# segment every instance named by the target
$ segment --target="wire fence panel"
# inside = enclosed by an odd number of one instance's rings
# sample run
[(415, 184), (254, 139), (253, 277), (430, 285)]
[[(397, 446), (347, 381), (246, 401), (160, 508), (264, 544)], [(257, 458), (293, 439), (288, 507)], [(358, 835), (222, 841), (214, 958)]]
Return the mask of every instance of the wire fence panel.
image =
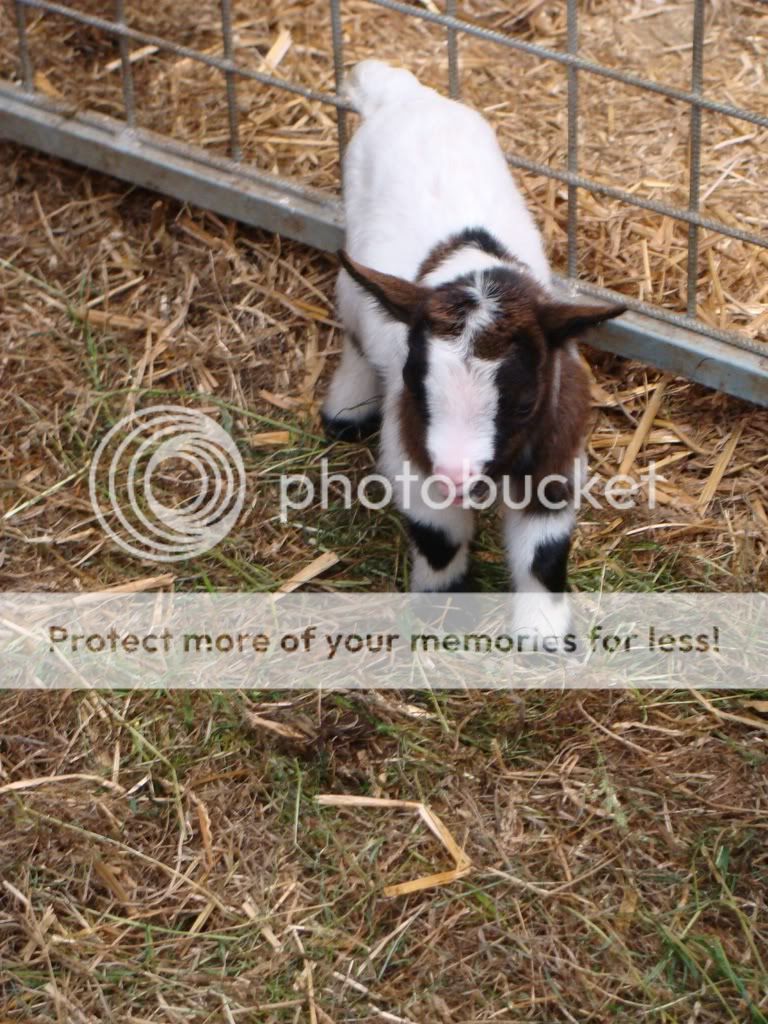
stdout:
[[(513, 151), (507, 154), (511, 166), (567, 186), (565, 285), (582, 293), (624, 301), (632, 312), (602, 328), (591, 340), (598, 347), (647, 362), (749, 400), (768, 405), (768, 346), (744, 333), (721, 328), (697, 318), (701, 230), (768, 250), (768, 237), (744, 223), (734, 224), (702, 212), (702, 114), (722, 115), (759, 130), (768, 129), (768, 116), (703, 94), (705, 61), (705, 0), (693, 0), (689, 89), (673, 86), (590, 60), (580, 54), (579, 0), (566, 0), (566, 48), (554, 49), (457, 17), (457, 0), (445, 0), (445, 14), (437, 11), (433, 2), (418, 7), (396, 0), (369, 0), (375, 7), (444, 31), (448, 93), (460, 96), (462, 39), (475, 40), (560, 66), (566, 74), (567, 166), (561, 169)], [(93, 14), (49, 0), (14, 0), (20, 85), (0, 78), (0, 135), (214, 211), (324, 249), (335, 250), (343, 243), (343, 213), (338, 196), (259, 169), (243, 156), (238, 84), (249, 82), (320, 104), (336, 114), (339, 158), (347, 141), (349, 107), (338, 95), (344, 76), (343, 0), (329, 0), (329, 27), (335, 94), (303, 84), (238, 60), (231, 0), (219, 0), (220, 48), (196, 48), (131, 26), (124, 0), (111, 0), (111, 16)], [(615, 82), (688, 106), (688, 205), (671, 205), (581, 174), (580, 91), (584, 75)], [(578, 280), (580, 197), (585, 192), (674, 220), (687, 227), (685, 314)], [(138, 126), (142, 98), (136, 86), (132, 58), (135, 47), (144, 47), (221, 73), (221, 107), (226, 113), (228, 157)], [(36, 87), (39, 56), (29, 44), (31, 18), (58, 17), (91, 29), (117, 42), (123, 111), (123, 120), (70, 105)]]

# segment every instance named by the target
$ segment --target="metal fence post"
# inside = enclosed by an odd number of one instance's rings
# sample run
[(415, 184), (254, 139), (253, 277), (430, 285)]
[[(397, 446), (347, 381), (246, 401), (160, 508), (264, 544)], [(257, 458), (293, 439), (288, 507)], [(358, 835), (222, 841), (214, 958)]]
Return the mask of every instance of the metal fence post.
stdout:
[[(135, 98), (132, 68), (130, 58), (130, 46), (128, 38), (124, 35), (119, 35), (119, 47), (121, 66), (121, 74), (126, 122), (129, 128), (133, 129), (136, 123), (135, 110)], [(116, 9), (115, 18), (118, 25), (125, 27), (125, 0), (116, 0)]]
[(225, 75), (229, 132), (229, 145), (231, 158), (239, 162), (241, 158), (241, 152), (239, 136), (239, 115), (237, 106), (236, 85), (236, 72), (231, 9), (231, 0), (220, 0), (224, 56), (228, 65)]
[[(448, 79), (450, 96), (457, 100), (460, 96), (460, 88), (458, 54), (458, 33), (455, 29), (447, 28)], [(457, 12), (457, 0), (446, 0), (446, 14), (451, 17), (455, 17)]]
[[(567, 111), (568, 131), (567, 151), (568, 171), (574, 175), (578, 174), (578, 69), (570, 64), (567, 69), (568, 107)], [(568, 188), (567, 230), (567, 276), (574, 279), (578, 276), (578, 186), (569, 183)], [(567, 0), (567, 38), (568, 52), (574, 55), (578, 53), (578, 0)]]
[(34, 77), (29, 49), (26, 27), (26, 10), (22, 0), (14, 0), (20, 61), (21, 76), (24, 88), (28, 91), (34, 91)]
[[(700, 204), (702, 109), (700, 105), (695, 101), (691, 107), (689, 143), (689, 199), (688, 208), (691, 213), (698, 213)], [(705, 17), (705, 0), (694, 0), (691, 84), (691, 91), (698, 99), (701, 95), (703, 78), (703, 56)], [(687, 286), (687, 311), (690, 316), (696, 316), (697, 304), (699, 233), (697, 223), (689, 223), (688, 231)]]
[[(340, 0), (330, 0), (334, 74), (335, 90), (338, 97), (344, 78), (343, 37), (340, 4)], [(346, 114), (343, 109), (337, 107), (338, 148), (340, 173), (343, 173), (343, 158), (347, 142), (347, 131)]]

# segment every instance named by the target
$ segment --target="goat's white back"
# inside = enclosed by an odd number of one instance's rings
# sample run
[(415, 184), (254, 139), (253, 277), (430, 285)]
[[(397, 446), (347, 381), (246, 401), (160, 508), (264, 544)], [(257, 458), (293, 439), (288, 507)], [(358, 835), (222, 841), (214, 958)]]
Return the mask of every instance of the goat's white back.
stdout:
[[(345, 94), (363, 118), (347, 150), (344, 162), (344, 196), (347, 225), (346, 249), (357, 262), (412, 280), (426, 254), (439, 242), (469, 226), (486, 228), (546, 286), (551, 275), (538, 230), (514, 182), (493, 129), (480, 114), (420, 84), (411, 73), (372, 59), (356, 65), (346, 84)], [(351, 289), (353, 300), (360, 295)]]

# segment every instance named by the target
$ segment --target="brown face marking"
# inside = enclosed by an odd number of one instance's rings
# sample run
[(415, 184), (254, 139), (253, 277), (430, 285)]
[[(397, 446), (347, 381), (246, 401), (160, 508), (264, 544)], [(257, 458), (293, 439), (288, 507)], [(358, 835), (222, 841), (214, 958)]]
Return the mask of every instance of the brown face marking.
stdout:
[(412, 463), (427, 476), (431, 471), (431, 463), (426, 448), (425, 426), (418, 408), (417, 402), (413, 395), (406, 388), (401, 392), (399, 410), (399, 424), (402, 445), (408, 459)]
[[(537, 495), (540, 482), (552, 475), (565, 477), (568, 482), (548, 481), (546, 485), (546, 496), (551, 502), (571, 498), (573, 491), (572, 483), (574, 464), (588, 431), (590, 404), (589, 380), (582, 361), (567, 351), (555, 351), (540, 372), (543, 376), (542, 394), (546, 396), (525, 430), (525, 436), (510, 436), (494, 467), (496, 476), (509, 476), (512, 481), (512, 492), (519, 500), (523, 491), (521, 480), (526, 474), (531, 476), (531, 502), (524, 510), (525, 514), (545, 513), (551, 510), (539, 502)], [(556, 403), (551, 400), (555, 370), (558, 360), (560, 368), (560, 379)], [(518, 453), (524, 449), (526, 453), (522, 459)]]
[(432, 294), (426, 305), (425, 311), (430, 327), (435, 334), (446, 337), (460, 336), (464, 329), (467, 318), (471, 312), (477, 308), (477, 300), (463, 287), (459, 285), (448, 285), (437, 288)]
[(533, 343), (541, 347), (543, 339), (537, 316), (537, 303), (540, 290), (536, 283), (525, 275), (517, 275), (513, 278), (510, 273), (509, 280), (499, 284), (493, 300), (497, 308), (493, 322), (476, 335), (472, 344), (473, 354), (479, 358), (497, 361), (505, 356), (516, 339), (524, 338), (527, 343)]

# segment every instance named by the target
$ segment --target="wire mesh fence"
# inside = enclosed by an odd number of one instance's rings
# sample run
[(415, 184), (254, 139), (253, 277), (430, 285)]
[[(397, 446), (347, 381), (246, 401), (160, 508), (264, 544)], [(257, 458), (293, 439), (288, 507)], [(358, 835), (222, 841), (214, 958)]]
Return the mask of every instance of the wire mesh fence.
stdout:
[[(323, 248), (336, 249), (343, 240), (343, 216), (337, 193), (319, 190), (256, 166), (242, 145), (243, 113), (238, 95), (245, 82), (319, 104), (335, 114), (339, 157), (348, 138), (348, 108), (338, 94), (346, 65), (343, 0), (328, 0), (328, 12), (335, 93), (284, 77), (267, 65), (244, 61), (236, 36), (231, 0), (218, 0), (216, 46), (196, 47), (133, 25), (123, 0), (111, 0), (111, 11), (97, 14), (50, 0), (14, 0), (20, 85), (0, 79), (0, 134), (222, 213)], [(415, 5), (397, 0), (370, 0), (371, 7), (436, 28), (443, 33), (449, 95), (461, 96), (463, 44), (468, 40), (559, 66), (566, 74), (567, 140), (565, 167), (546, 163), (513, 150), (506, 153), (511, 166), (567, 187), (565, 267), (568, 284), (597, 297), (615, 296), (615, 291), (579, 279), (579, 209), (584, 195), (598, 196), (681, 223), (687, 232), (684, 313), (637, 296), (621, 294), (634, 314), (606, 328), (595, 340), (602, 347), (644, 360), (768, 405), (768, 347), (758, 339), (698, 317), (702, 231), (768, 250), (768, 237), (750, 225), (712, 216), (702, 210), (702, 115), (720, 115), (760, 131), (768, 129), (768, 114), (709, 96), (703, 88), (706, 40), (706, 0), (692, 0), (688, 86), (669, 84), (585, 57), (580, 50), (580, 10), (578, 0), (566, 0), (566, 41), (561, 50), (456, 16), (457, 0), (446, 0), (443, 12), (430, 0)], [(581, 172), (582, 114), (580, 98), (586, 76), (597, 81), (610, 81), (684, 105), (688, 112), (685, 122), (675, 121), (671, 131), (685, 134), (687, 146), (687, 204), (675, 205)], [(220, 74), (220, 88), (210, 99), (226, 111), (226, 156), (146, 129), (140, 124), (143, 96), (135, 81), (134, 60), (149, 49)], [(95, 115), (87, 104), (66, 105), (44, 88), (47, 54), (30, 39), (31, 18), (61, 18), (116, 41), (122, 101), (120, 116)]]

